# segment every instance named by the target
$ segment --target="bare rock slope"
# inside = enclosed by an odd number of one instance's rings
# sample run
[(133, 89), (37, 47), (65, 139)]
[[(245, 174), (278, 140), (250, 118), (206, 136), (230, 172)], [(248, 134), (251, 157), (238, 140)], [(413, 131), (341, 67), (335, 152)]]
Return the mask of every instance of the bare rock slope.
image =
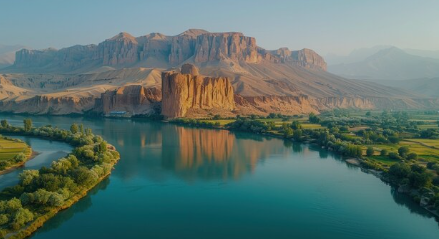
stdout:
[[(23, 112), (39, 114), (62, 114), (95, 112), (106, 115), (112, 111), (126, 111), (129, 115), (154, 113), (160, 108), (162, 91), (168, 98), (163, 98), (164, 114), (171, 116), (204, 116), (208, 113), (231, 114), (267, 114), (273, 112), (287, 114), (294, 114), (314, 112), (335, 108), (352, 108), (371, 109), (375, 108), (396, 109), (420, 109), (437, 108), (438, 98), (425, 97), (406, 91), (373, 83), (350, 80), (328, 73), (326, 63), (322, 57), (310, 49), (292, 51), (286, 48), (275, 50), (266, 50), (256, 45), (256, 39), (237, 32), (212, 33), (202, 30), (192, 29), (175, 36), (168, 36), (158, 33), (135, 37), (127, 33), (121, 33), (96, 45), (75, 46), (61, 49), (30, 50), (24, 49), (16, 53), (14, 65), (0, 70), (0, 112)], [(178, 72), (182, 65), (182, 73)]]

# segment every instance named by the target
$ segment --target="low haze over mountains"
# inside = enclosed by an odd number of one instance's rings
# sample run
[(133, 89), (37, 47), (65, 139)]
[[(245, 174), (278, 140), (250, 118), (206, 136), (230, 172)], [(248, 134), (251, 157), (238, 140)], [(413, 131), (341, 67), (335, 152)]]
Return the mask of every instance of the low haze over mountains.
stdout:
[(0, 69), (3, 68), (10, 66), (14, 63), (15, 59), (15, 52), (22, 49), (26, 47), (19, 45), (4, 45), (0, 44)]
[(432, 78), (439, 77), (439, 56), (438, 52), (432, 51), (412, 50), (414, 49), (404, 50), (389, 46), (378, 46), (371, 48), (365, 48), (353, 51), (350, 55), (343, 57), (338, 57), (331, 55), (327, 58), (330, 63), (327, 71), (349, 78), (355, 79), (378, 80), (404, 80), (426, 78)]

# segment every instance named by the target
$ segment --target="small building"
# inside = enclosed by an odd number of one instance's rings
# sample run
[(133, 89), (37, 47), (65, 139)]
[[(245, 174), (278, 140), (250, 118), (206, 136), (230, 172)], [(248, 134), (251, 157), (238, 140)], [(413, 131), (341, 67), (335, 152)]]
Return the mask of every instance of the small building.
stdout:
[(125, 111), (112, 111), (108, 114), (112, 117), (122, 117), (126, 115), (128, 113)]

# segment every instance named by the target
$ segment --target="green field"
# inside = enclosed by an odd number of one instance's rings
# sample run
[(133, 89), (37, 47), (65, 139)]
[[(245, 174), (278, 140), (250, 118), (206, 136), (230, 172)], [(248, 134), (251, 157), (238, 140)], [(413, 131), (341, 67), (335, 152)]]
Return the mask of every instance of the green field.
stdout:
[[(306, 129), (316, 129), (325, 128), (319, 124), (306, 123), (307, 119), (308, 118), (297, 118), (299, 119), (294, 119), (294, 121), (297, 121), (301, 122), (303, 128)], [(276, 126), (283, 126), (281, 125), (285, 123), (287, 124), (291, 124), (293, 120), (283, 121), (282, 120), (281, 118), (274, 118), (270, 119), (256, 119), (256, 120), (268, 123), (269, 122), (274, 122)], [(220, 124), (220, 126), (224, 126), (227, 124), (235, 121), (235, 119), (220, 119), (218, 120), (211, 119), (207, 120), (201, 120), (199, 121), (206, 122), (216, 123), (219, 122)]]
[(438, 125), (434, 125), (430, 124), (431, 125), (418, 125), (418, 128), (421, 129), (437, 129), (439, 128)]
[(417, 142), (427, 145), (427, 146), (436, 147), (439, 149), (439, 139), (407, 139), (407, 140), (415, 142)]
[(29, 156), (30, 152), (30, 149), (28, 145), (23, 142), (16, 142), (12, 140), (1, 138), (0, 139), (0, 161), (3, 160), (9, 160), (15, 157), (18, 153), (23, 153)]
[[(388, 150), (390, 152), (398, 152), (398, 148), (402, 146), (408, 146), (410, 150), (410, 152), (413, 152), (417, 154), (419, 159), (434, 160), (439, 161), (439, 149), (435, 149), (427, 147), (415, 142), (401, 141), (399, 144), (395, 145), (390, 144), (386, 145), (371, 145), (376, 149), (380, 149), (378, 150), (384, 149)], [(423, 141), (427, 141), (425, 140), (420, 140)], [(414, 140), (418, 140), (420, 139), (416, 139)]]
[(390, 166), (400, 161), (398, 160), (390, 159), (389, 157), (385, 156), (376, 155), (371, 157), (370, 158), (379, 162), (385, 165)]

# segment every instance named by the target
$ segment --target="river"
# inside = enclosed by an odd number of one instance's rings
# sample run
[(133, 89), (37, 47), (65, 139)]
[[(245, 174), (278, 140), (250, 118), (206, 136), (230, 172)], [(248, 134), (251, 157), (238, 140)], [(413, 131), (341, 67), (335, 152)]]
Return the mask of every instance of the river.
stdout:
[[(121, 155), (121, 159), (110, 177), (104, 181), (87, 196), (69, 209), (61, 212), (35, 233), (32, 238), (181, 238), (257, 238), (289, 238), (386, 239), (439, 238), (439, 228), (437, 220), (421, 208), (374, 176), (348, 165), (337, 156), (312, 146), (288, 142), (278, 139), (222, 130), (199, 129), (139, 120), (115, 119), (90, 119), (79, 117), (65, 117), (31, 116), (35, 126), (50, 125), (68, 129), (73, 122), (82, 123), (117, 147)], [(12, 115), (0, 115), (0, 119), (7, 119), (12, 125), (21, 125), (24, 116)]]

